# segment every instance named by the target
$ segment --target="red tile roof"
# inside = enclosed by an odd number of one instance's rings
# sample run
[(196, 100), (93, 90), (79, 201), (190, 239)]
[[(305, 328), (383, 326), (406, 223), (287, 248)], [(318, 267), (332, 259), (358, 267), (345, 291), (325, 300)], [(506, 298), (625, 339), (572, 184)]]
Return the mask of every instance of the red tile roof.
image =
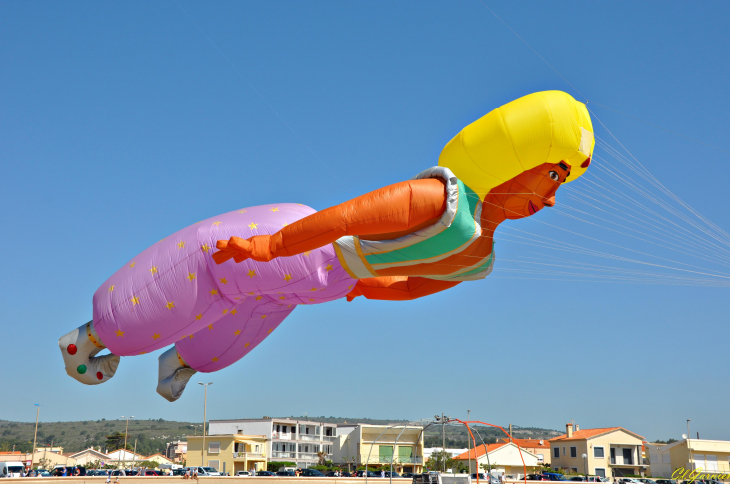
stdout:
[[(465, 460), (474, 459), (477, 457), (485, 455), (484, 444), (480, 444), (476, 449), (472, 449), (457, 456), (453, 457), (453, 459)], [(503, 442), (501, 443), (487, 444), (487, 451), (491, 452), (507, 444), (508, 443)]]
[(591, 438), (611, 432), (618, 430), (622, 430), (633, 435), (634, 435), (643, 440), (643, 437), (633, 432), (627, 430), (621, 427), (612, 427), (608, 428), (583, 429), (573, 432), (571, 438), (568, 438), (566, 434), (551, 439), (551, 442), (558, 441), (563, 441), (582, 440)]
[[(526, 449), (535, 448), (542, 448), (549, 449), (550, 447), (549, 440), (545, 439), (512, 439), (512, 442), (519, 446)], [(505, 442), (509, 442), (509, 438), (504, 438), (503, 441)]]

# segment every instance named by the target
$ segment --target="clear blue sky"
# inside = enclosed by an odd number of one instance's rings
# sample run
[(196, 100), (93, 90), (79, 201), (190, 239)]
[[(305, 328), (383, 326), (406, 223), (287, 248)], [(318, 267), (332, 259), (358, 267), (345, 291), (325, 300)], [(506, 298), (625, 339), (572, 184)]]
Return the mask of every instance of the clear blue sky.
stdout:
[[(114, 380), (89, 388), (67, 377), (57, 345), (59, 336), (91, 319), (91, 295), (119, 266), (152, 243), (193, 222), (240, 207), (277, 202), (300, 202), (321, 209), (435, 166), (441, 147), (462, 127), (497, 106), (535, 90), (560, 89), (582, 98), (522, 43), (478, 1), (438, 2), (0, 2), (0, 253), (3, 259), (0, 298), (2, 333), (0, 419), (32, 420), (39, 402), (42, 420), (110, 419), (129, 414), (144, 418), (201, 419), (203, 390), (194, 382), (210, 380), (209, 419), (301, 414), (416, 419), (442, 412), (500, 423), (559, 428), (573, 418), (584, 428), (621, 425), (650, 438), (679, 438), (689, 417), (703, 438), (730, 438), (727, 383), (728, 289), (525, 280), (493, 277), (415, 302), (344, 301), (299, 309), (247, 358), (216, 374), (195, 376), (184, 397), (171, 405), (155, 393), (158, 354), (123, 359)], [(730, 6), (727, 2), (531, 2), (487, 2), (496, 12), (590, 99), (728, 150)], [(729, 228), (726, 198), (730, 156), (596, 107), (597, 114), (660, 180), (723, 228)]]

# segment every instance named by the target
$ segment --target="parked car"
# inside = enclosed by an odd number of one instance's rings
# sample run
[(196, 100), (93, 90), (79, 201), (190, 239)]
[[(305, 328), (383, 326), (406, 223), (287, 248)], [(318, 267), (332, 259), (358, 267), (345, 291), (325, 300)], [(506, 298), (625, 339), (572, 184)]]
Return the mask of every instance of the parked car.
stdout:
[(257, 471), (256, 474), (257, 478), (259, 476), (268, 477), (272, 477), (276, 476), (276, 474), (270, 471)]
[(545, 472), (541, 474), (546, 477), (551, 481), (567, 481), (567, 478), (562, 474), (550, 472)]
[(677, 484), (677, 481), (676, 481), (672, 479), (657, 479), (654, 481), (658, 484)]
[(353, 477), (354, 475), (354, 473), (350, 473), (349, 471), (341, 471), (340, 475), (342, 476), (340, 477)]
[(656, 484), (656, 482), (654, 480), (645, 478), (638, 478), (639, 481), (645, 484)]
[(66, 476), (86, 476), (86, 468), (83, 466), (56, 466), (51, 473), (52, 476), (63, 476), (64, 470), (66, 470)]
[(416, 474), (408, 472), (401, 475), (402, 478), (413, 478)]
[(302, 469), (300, 473), (301, 478), (302, 477), (326, 477), (321, 472), (315, 469)]
[[(527, 481), (528, 480), (539, 481), (549, 481), (550, 479), (546, 476), (542, 474), (532, 474), (526, 476)], [(480, 479), (484, 479), (486, 478), (486, 474), (480, 474)], [(475, 479), (476, 474), (472, 474), (472, 479)]]
[(19, 477), (23, 471), (25, 466), (22, 462), (18, 461), (10, 461), (6, 462), (0, 462), (0, 477)]
[(161, 474), (157, 471), (150, 469), (147, 469), (140, 471), (138, 475), (143, 476), (160, 476)]
[(276, 473), (277, 476), (288, 477), (294, 477), (296, 476), (296, 472), (293, 470), (281, 470)]
[(248, 471), (238, 471), (236, 474), (237, 477), (250, 477), (251, 475), (252, 474)]
[(354, 473), (355, 477), (365, 477), (365, 473), (367, 472), (367, 477), (369, 478), (373, 478), (380, 477), (380, 475), (372, 471), (358, 470), (355, 474)]
[(393, 477), (391, 478), (400, 478), (401, 476), (400, 474), (394, 471), (392, 472), (392, 476), (390, 471), (385, 471), (385, 477), (388, 478)]

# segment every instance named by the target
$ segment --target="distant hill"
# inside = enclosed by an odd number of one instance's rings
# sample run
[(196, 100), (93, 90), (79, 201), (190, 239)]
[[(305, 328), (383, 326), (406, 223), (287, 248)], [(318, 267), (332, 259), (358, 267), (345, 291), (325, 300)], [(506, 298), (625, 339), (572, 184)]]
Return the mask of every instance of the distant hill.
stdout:
[[(62, 422), (39, 422), (37, 446), (50, 445), (63, 446), (65, 452), (75, 452), (91, 446), (105, 448), (106, 444), (106, 436), (118, 432), (125, 432), (125, 420), (97, 420)], [(128, 447), (134, 451), (136, 440), (136, 450), (139, 454), (148, 455), (164, 451), (166, 443), (175, 440), (184, 440), (188, 434), (200, 433), (200, 423), (148, 419), (150, 420), (129, 420)], [(27, 452), (32, 449), (34, 422), (13, 422), (0, 420), (0, 451), (18, 450)], [(332, 423), (360, 423), (384, 425), (404, 424), (407, 420), (392, 420), (382, 419), (296, 416), (286, 418)], [(447, 448), (467, 448), (467, 432), (463, 425), (448, 425), (444, 427)], [(515, 427), (512, 434), (516, 438), (550, 439), (562, 433), (557, 431), (548, 429)], [(490, 443), (506, 436), (501, 430), (490, 427), (476, 426), (472, 428), (479, 445), (482, 441)], [(426, 447), (440, 447), (442, 440), (442, 425), (432, 425), (426, 430), (424, 438)], [(509, 425), (502, 425), (507, 430)]]

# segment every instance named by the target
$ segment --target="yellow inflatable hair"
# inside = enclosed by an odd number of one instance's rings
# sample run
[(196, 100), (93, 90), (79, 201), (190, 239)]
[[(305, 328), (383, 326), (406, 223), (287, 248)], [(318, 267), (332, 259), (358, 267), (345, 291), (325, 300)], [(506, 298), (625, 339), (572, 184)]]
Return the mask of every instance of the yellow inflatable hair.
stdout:
[(585, 172), (588, 166), (581, 166), (592, 155), (595, 142), (591, 120), (585, 105), (563, 91), (545, 91), (527, 95), (494, 110), (464, 128), (444, 147), (439, 158), (439, 166), (447, 167), (482, 198), (493, 188), (529, 169), (545, 163), (558, 163), (566, 160), (571, 166), (569, 181), (575, 180)]

